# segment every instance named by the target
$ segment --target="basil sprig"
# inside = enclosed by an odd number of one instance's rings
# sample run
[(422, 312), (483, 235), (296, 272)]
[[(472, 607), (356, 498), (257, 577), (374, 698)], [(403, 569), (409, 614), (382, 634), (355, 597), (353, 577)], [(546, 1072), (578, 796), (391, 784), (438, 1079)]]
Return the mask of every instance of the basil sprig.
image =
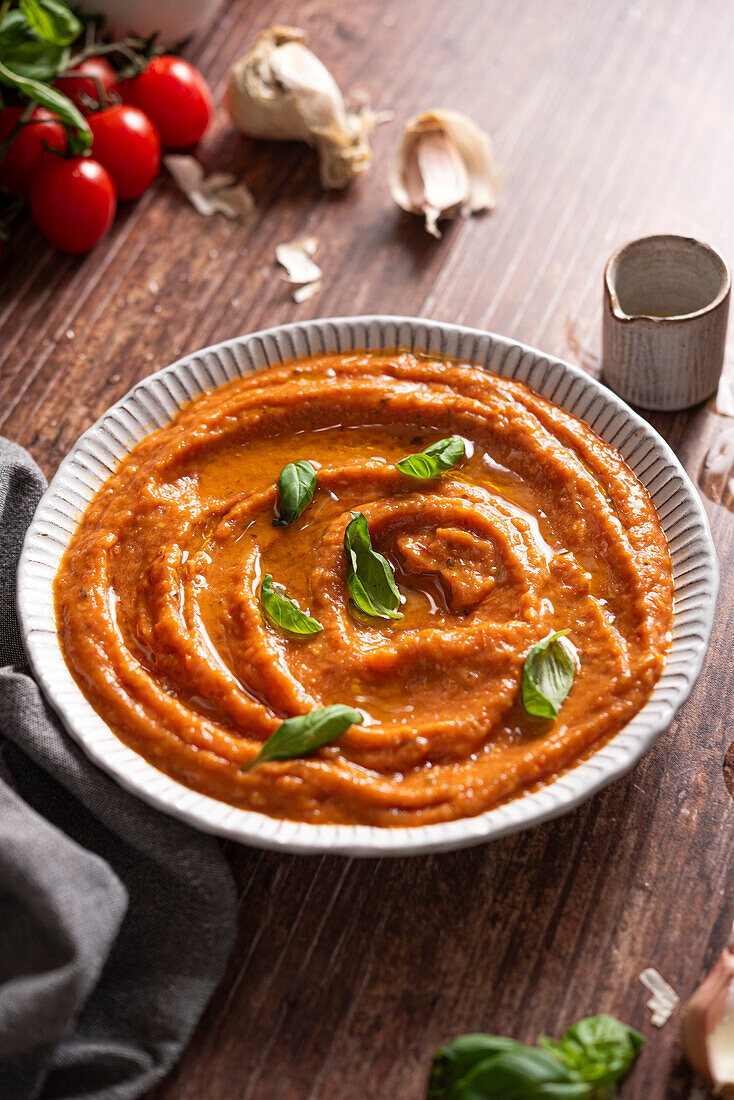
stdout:
[(257, 765), (270, 760), (284, 760), (305, 755), (336, 739), (352, 725), (361, 724), (364, 717), (357, 711), (340, 703), (322, 708), (315, 709), (307, 714), (288, 719), (267, 739), (259, 753), (243, 770), (247, 772)]
[(396, 466), (402, 473), (419, 480), (429, 480), (438, 477), (445, 471), (454, 467), (465, 455), (465, 441), (460, 435), (453, 435), (432, 444), (422, 452), (410, 455), (398, 462)]
[(69, 45), (81, 34), (83, 28), (80, 21), (62, 0), (19, 0), (19, 8), (31, 28), (43, 39), (54, 44)]
[(629, 1071), (645, 1041), (640, 1034), (607, 1014), (584, 1019), (568, 1030), (559, 1042), (541, 1038), (542, 1049), (533, 1048), (504, 1037), (479, 1034), (460, 1036), (438, 1051), (434, 1057), (426, 1100), (534, 1100), (612, 1100), (615, 1083)]
[(273, 522), (273, 526), (287, 526), (294, 522), (311, 502), (313, 498), (316, 481), (316, 472), (311, 463), (305, 460), (299, 460), (285, 466), (281, 472), (278, 481), (279, 505), (279, 515)]
[(631, 1068), (644, 1042), (642, 1035), (607, 1014), (584, 1018), (566, 1031), (559, 1042), (545, 1037), (539, 1039), (540, 1046), (560, 1061), (570, 1070), (601, 1089), (612, 1085)]
[(403, 614), (398, 611), (400, 604), (400, 596), (391, 567), (384, 556), (375, 551), (372, 547), (368, 524), (364, 513), (351, 511), (352, 519), (345, 530), (344, 545), (348, 560), (347, 584), (353, 602), (359, 610), (370, 616), (391, 619), (401, 619)]
[(283, 592), (273, 586), (272, 575), (266, 574), (263, 580), (260, 591), (260, 600), (263, 611), (270, 622), (275, 626), (295, 634), (304, 635), (309, 635), (321, 632), (323, 628), (319, 622), (304, 612)]
[(75, 153), (83, 153), (90, 147), (92, 134), (86, 119), (70, 99), (53, 87), (52, 83), (66, 67), (70, 59), (69, 45), (82, 34), (83, 26), (67, 5), (59, 0), (19, 0), (18, 7), (11, 8), (8, 3), (0, 4), (0, 84), (13, 87), (27, 99), (54, 112), (67, 129), (70, 150)]
[(525, 710), (534, 717), (549, 719), (556, 717), (562, 704), (572, 687), (575, 671), (575, 664), (571, 656), (559, 640), (568, 634), (570, 630), (566, 629), (551, 634), (533, 647), (528, 654), (524, 663), (522, 686), (522, 699)]

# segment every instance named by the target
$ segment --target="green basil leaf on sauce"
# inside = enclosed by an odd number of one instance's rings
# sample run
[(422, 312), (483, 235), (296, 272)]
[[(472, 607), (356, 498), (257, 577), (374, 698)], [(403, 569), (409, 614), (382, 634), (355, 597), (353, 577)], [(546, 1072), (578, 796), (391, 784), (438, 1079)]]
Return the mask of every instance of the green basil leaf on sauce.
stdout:
[(563, 702), (571, 689), (575, 673), (575, 662), (559, 639), (568, 634), (570, 630), (562, 630), (552, 634), (534, 646), (527, 655), (524, 664), (522, 686), (522, 699), (525, 710), (534, 717), (551, 719), (556, 717)]
[(316, 482), (316, 472), (312, 464), (304, 459), (284, 466), (278, 480), (279, 506), (279, 515), (273, 522), (273, 526), (286, 526), (295, 521), (312, 501)]
[(248, 771), (257, 765), (270, 760), (285, 760), (305, 755), (335, 740), (351, 726), (362, 723), (363, 717), (358, 711), (343, 705), (338, 704), (316, 709), (306, 714), (288, 719), (269, 737), (256, 757), (241, 770)]
[(643, 1035), (613, 1017), (605, 1014), (583, 1019), (568, 1029), (559, 1041), (543, 1037), (539, 1038), (539, 1045), (584, 1080), (599, 1088), (610, 1086), (627, 1073), (636, 1059), (644, 1042)]
[(465, 455), (465, 441), (460, 435), (453, 436), (440, 440), (431, 445), (422, 452), (408, 456), (397, 463), (397, 467), (402, 473), (419, 480), (429, 480), (438, 477), (445, 471), (454, 467)]
[(401, 619), (403, 614), (399, 612), (400, 596), (391, 567), (384, 556), (373, 550), (366, 517), (362, 513), (351, 511), (352, 519), (345, 531), (344, 545), (348, 561), (347, 582), (351, 598), (358, 609), (369, 616), (390, 619)]
[(268, 620), (275, 626), (295, 634), (304, 635), (310, 635), (321, 632), (323, 628), (319, 622), (301, 610), (284, 592), (273, 586), (272, 575), (266, 574), (263, 580), (260, 591), (260, 600), (262, 608)]

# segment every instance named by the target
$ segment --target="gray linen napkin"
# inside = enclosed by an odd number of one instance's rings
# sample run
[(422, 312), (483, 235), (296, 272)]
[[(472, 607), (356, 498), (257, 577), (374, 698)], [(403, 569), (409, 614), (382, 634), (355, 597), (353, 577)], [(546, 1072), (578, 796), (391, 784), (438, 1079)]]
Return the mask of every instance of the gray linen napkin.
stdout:
[(93, 766), (63, 731), (28, 671), (14, 608), (16, 568), (24, 534), (44, 487), (43, 475), (24, 450), (0, 438), (0, 1098), (7, 1100), (41, 1097), (119, 1100), (140, 1095), (162, 1077), (178, 1057), (222, 974), (234, 938), (235, 900), (231, 874), (215, 841), (156, 812), (128, 794)]

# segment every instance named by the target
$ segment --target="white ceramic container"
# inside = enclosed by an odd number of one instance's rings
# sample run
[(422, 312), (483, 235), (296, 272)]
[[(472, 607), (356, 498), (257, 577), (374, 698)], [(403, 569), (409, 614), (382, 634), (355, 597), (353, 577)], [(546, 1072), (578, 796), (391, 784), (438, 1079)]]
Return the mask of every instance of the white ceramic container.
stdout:
[[(716, 560), (701, 500), (671, 450), (653, 429), (609, 391), (578, 368), (506, 338), (461, 326), (401, 317), (369, 316), (318, 320), (281, 326), (230, 340), (185, 357), (139, 383), (82, 436), (62, 464), (41, 501), (25, 541), (18, 573), (18, 607), (24, 642), (35, 675), (69, 732), (94, 762), (143, 800), (201, 829), (256, 846), (286, 851), (378, 856), (435, 852), (476, 844), (538, 824), (571, 809), (629, 770), (662, 734), (694, 685), (705, 653), (712, 624), (718, 580)], [(587, 760), (542, 788), (474, 817), (414, 828), (320, 825), (277, 820), (219, 802), (187, 788), (155, 769), (116, 737), (88, 703), (66, 668), (56, 632), (52, 587), (61, 557), (88, 502), (124, 456), (146, 434), (169, 421), (183, 403), (205, 390), (269, 364), (331, 350), (388, 349), (400, 346), (457, 358), (523, 382), (587, 422), (603, 438), (616, 447), (652, 494), (671, 547), (675, 581), (674, 642), (663, 674), (646, 706), (613, 738)]]
[(715, 392), (723, 368), (731, 282), (726, 263), (713, 248), (691, 238), (669, 235), (658, 235), (633, 240), (613, 254), (605, 269), (603, 331), (603, 378), (624, 400), (649, 410), (679, 410), (699, 403)]
[(146, 37), (158, 32), (160, 44), (168, 46), (181, 42), (200, 28), (213, 14), (222, 0), (86, 0), (82, 6), (84, 10), (105, 16), (105, 31), (120, 39), (131, 32)]

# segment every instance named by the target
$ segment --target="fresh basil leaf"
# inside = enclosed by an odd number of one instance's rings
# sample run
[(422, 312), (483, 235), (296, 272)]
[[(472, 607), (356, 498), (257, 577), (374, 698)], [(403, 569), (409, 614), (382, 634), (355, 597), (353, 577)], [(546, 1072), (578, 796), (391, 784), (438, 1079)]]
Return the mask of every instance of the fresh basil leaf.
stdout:
[(19, 0), (19, 8), (30, 26), (42, 39), (57, 45), (68, 46), (82, 33), (83, 28), (81, 23), (69, 8), (60, 0)]
[(465, 441), (460, 435), (453, 436), (440, 440), (431, 445), (422, 452), (410, 455), (398, 462), (397, 467), (402, 473), (419, 480), (427, 480), (436, 478), (449, 469), (453, 468), (465, 455)]
[(302, 756), (336, 739), (352, 725), (361, 723), (364, 719), (359, 712), (347, 706), (335, 704), (286, 720), (267, 740), (258, 754), (243, 770), (247, 772), (257, 765), (270, 760), (284, 760)]
[(522, 699), (525, 710), (532, 716), (549, 719), (555, 718), (573, 683), (575, 672), (575, 662), (559, 640), (570, 632), (566, 629), (552, 634), (534, 646), (527, 655), (524, 664), (522, 686)]
[(478, 1063), (455, 1085), (453, 1091), (447, 1094), (447, 1100), (537, 1100), (592, 1100), (594, 1088), (587, 1083), (579, 1080), (556, 1059), (543, 1051), (517, 1044), (513, 1049), (503, 1051)]
[(321, 632), (323, 628), (319, 622), (301, 610), (285, 593), (274, 587), (272, 583), (272, 575), (266, 574), (263, 580), (260, 591), (260, 602), (266, 616), (273, 625), (295, 634), (304, 635), (310, 635)]
[(0, 59), (14, 72), (27, 78), (44, 81), (53, 81), (68, 64), (70, 52), (67, 47), (44, 41), (36, 36), (19, 10), (13, 9), (7, 13), (0, 28)]
[(401, 619), (403, 614), (398, 611), (400, 604), (400, 595), (390, 566), (384, 556), (373, 550), (366, 517), (362, 513), (351, 511), (352, 519), (345, 531), (344, 545), (348, 561), (347, 583), (352, 600), (359, 610), (370, 616), (391, 619)]
[(454, 1095), (454, 1090), (460, 1080), (475, 1066), (493, 1056), (507, 1050), (511, 1050), (520, 1045), (515, 1041), (505, 1037), (482, 1034), (470, 1034), (457, 1037), (435, 1053), (428, 1087), (427, 1100), (443, 1100)]
[(66, 68), (70, 54), (69, 49), (34, 39), (5, 48), (0, 40), (0, 53), (5, 63), (19, 76), (38, 81), (53, 81)]
[(644, 1042), (643, 1035), (611, 1016), (603, 1014), (585, 1018), (567, 1030), (559, 1042), (542, 1036), (538, 1041), (542, 1047), (585, 1081), (592, 1083), (598, 1088), (612, 1085), (629, 1071), (637, 1057)]
[(35, 79), (28, 78), (12, 70), (0, 61), (0, 83), (18, 88), (26, 97), (56, 113), (64, 124), (70, 127), (69, 140), (71, 151), (75, 153), (83, 153), (90, 147), (92, 138), (91, 131), (83, 115), (70, 100), (56, 89)]
[(286, 526), (291, 524), (305, 509), (312, 502), (316, 481), (316, 471), (309, 461), (302, 460), (284, 466), (278, 480), (279, 504), (279, 516), (273, 522), (273, 526)]

